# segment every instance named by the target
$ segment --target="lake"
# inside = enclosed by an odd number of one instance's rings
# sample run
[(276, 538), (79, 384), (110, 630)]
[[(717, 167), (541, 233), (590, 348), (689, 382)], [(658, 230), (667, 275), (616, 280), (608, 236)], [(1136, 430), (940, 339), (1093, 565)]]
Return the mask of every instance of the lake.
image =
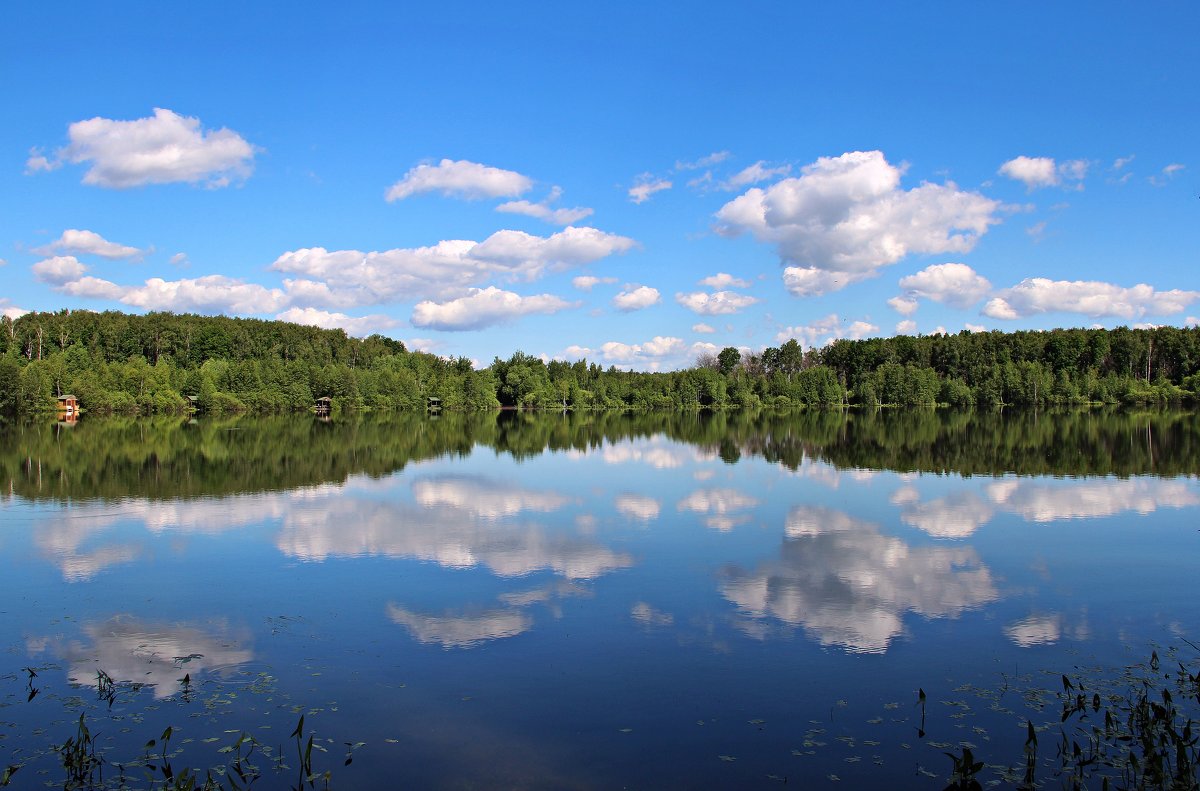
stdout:
[(141, 786), (189, 767), (227, 784), (259, 771), (257, 788), (322, 787), (343, 788), (657, 788), (836, 787), (943, 788), (963, 747), (984, 763), (979, 780), (1013, 785), (1025, 770), (1029, 726), (1039, 733), (1036, 776), (1057, 786), (1057, 743), (1092, 725), (1077, 712), (1063, 725), (1063, 708), (1080, 684), (1115, 707), (1129, 678), (1198, 665), (1200, 545), (1200, 425), (1194, 412), (812, 412), (789, 414), (497, 414), (345, 418), (98, 419), (8, 427), (0, 436), (0, 558), (0, 767), (16, 767), (12, 787), (61, 787), (69, 770), (53, 747), (75, 738), (83, 715), (96, 787)]

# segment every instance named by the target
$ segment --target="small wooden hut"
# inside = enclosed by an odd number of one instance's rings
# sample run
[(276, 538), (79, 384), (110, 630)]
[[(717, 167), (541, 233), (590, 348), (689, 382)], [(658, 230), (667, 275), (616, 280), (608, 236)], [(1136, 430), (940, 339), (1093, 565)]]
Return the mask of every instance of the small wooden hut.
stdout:
[(433, 413), (440, 412), (442, 408), (442, 403), (440, 398), (430, 396), (432, 397), (427, 397), (427, 411)]
[(324, 396), (316, 399), (314, 409), (317, 415), (323, 416), (327, 416), (331, 413), (332, 398), (328, 396)]
[(67, 415), (73, 415), (77, 413), (78, 409), (78, 398), (72, 394), (65, 394), (58, 397), (58, 410)]

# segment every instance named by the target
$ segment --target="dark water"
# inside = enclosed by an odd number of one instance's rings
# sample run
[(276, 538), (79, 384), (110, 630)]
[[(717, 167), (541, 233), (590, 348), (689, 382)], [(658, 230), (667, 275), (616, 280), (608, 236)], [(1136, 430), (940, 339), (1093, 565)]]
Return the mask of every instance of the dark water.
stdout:
[(0, 766), (19, 765), (13, 787), (62, 787), (64, 769), (52, 748), (74, 735), (81, 713), (93, 731), (108, 783), (147, 786), (143, 744), (172, 725), (171, 765), (228, 772), (240, 732), (256, 738), (260, 789), (295, 784), (297, 718), (314, 738), (313, 772), (332, 771), (332, 788), (716, 788), (765, 786), (942, 788), (953, 752), (967, 746), (988, 763), (983, 779), (1011, 783), (1003, 768), (1020, 764), (1028, 723), (1057, 730), (1062, 673), (1108, 675), (1176, 646), (1189, 661), (1200, 632), (1195, 582), (1200, 564), (1200, 426), (1194, 413), (812, 412), (795, 415), (443, 415), (320, 423), (310, 418), (177, 421), (85, 420), (74, 426), (23, 426), (0, 433)]

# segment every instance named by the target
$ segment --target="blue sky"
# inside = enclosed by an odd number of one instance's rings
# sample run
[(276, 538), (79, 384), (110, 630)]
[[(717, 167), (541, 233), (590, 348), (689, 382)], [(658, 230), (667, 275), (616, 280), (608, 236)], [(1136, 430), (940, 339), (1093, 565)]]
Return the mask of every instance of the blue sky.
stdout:
[(1200, 312), (1200, 35), (1200, 5), (1180, 4), (754, 3), (645, 8), (646, 4), (447, 4), (421, 9), (392, 4), (123, 4), (4, 8), (0, 60), (4, 120), (0, 129), (0, 310), (161, 310), (285, 319), (395, 337), (414, 347), (484, 363), (513, 351), (643, 369), (674, 369), (728, 345), (756, 351), (794, 337), (807, 348), (845, 337), (1003, 329), (1197, 323)]

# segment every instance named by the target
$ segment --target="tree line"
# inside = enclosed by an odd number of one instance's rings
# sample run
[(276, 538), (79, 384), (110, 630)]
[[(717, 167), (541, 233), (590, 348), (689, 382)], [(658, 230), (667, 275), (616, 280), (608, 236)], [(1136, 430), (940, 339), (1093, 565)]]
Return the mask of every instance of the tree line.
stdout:
[(473, 411), (499, 408), (679, 410), (840, 405), (967, 406), (1177, 402), (1200, 400), (1200, 329), (1172, 327), (961, 333), (836, 341), (821, 349), (804, 349), (794, 340), (753, 353), (731, 347), (697, 359), (692, 367), (674, 372), (633, 372), (585, 361), (549, 361), (518, 351), (479, 370), (467, 358), (448, 358), (408, 349), (401, 342), (379, 335), (353, 339), (344, 332), (275, 321), (165, 313), (133, 314), (64, 310), (4, 318), (0, 327), (0, 415), (53, 411), (60, 395), (75, 395), (82, 408), (95, 413), (172, 414), (195, 407), (211, 413), (279, 413), (312, 409), (317, 398), (330, 397), (336, 410), (424, 410), (433, 398), (444, 410)]

